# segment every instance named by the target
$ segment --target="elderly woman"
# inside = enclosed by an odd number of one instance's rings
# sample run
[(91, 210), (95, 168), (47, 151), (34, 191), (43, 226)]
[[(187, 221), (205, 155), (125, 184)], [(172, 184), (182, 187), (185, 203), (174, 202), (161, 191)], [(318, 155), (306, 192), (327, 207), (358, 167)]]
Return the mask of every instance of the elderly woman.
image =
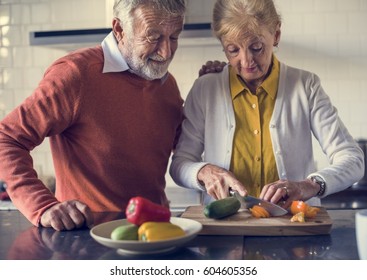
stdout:
[[(216, 0), (213, 16), (213, 27), (216, 37), (220, 40), (229, 63), (221, 73), (206, 74), (196, 80), (185, 102), (185, 120), (182, 127), (182, 133), (170, 167), (170, 173), (177, 184), (189, 188), (199, 189), (203, 191), (203, 202), (207, 203), (214, 199), (220, 199), (228, 196), (230, 187), (243, 195), (250, 194), (275, 203), (282, 201), (284, 208), (288, 208), (293, 200), (305, 200), (311, 205), (320, 205), (320, 198), (345, 189), (363, 176), (364, 168), (363, 153), (347, 130), (320, 84), (320, 79), (315, 74), (291, 67), (279, 61), (273, 53), (273, 48), (279, 45), (281, 34), (281, 20), (271, 0)], [(331, 165), (316, 171), (312, 150), (312, 135), (316, 138)]]

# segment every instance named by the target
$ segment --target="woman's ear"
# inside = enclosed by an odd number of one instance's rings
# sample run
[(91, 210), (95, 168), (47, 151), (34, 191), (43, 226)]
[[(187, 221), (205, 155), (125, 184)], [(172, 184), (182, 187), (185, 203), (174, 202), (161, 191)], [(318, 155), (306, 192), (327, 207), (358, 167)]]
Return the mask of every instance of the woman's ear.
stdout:
[(121, 26), (121, 22), (118, 18), (114, 18), (112, 22), (112, 29), (116, 39), (119, 43), (121, 41), (124, 35), (123, 28)]
[(281, 23), (278, 23), (278, 24), (275, 31), (274, 42), (274, 46), (276, 46), (277, 47), (279, 43), (281, 36)]

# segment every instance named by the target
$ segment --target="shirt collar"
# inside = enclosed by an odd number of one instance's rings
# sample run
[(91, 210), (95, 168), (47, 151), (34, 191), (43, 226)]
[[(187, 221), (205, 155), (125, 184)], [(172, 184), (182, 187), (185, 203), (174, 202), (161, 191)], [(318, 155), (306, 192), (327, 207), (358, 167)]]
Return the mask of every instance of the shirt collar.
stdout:
[(116, 72), (120, 72), (124, 71), (129, 70), (129, 67), (126, 61), (122, 55), (118, 48), (117, 42), (114, 35), (112, 31), (105, 37), (105, 38), (101, 43), (103, 51), (104, 56), (104, 60), (103, 73)]
[[(279, 78), (280, 70), (279, 62), (275, 56), (274, 54), (272, 60), (272, 68), (269, 76), (265, 79), (261, 85), (261, 86), (264, 90), (264, 91), (270, 95), (272, 99), (275, 99), (278, 88), (278, 82)], [(232, 66), (231, 68), (230, 66), (230, 86), (232, 99), (234, 99), (242, 92), (250, 92), (247, 86), (242, 80), (236, 73)]]

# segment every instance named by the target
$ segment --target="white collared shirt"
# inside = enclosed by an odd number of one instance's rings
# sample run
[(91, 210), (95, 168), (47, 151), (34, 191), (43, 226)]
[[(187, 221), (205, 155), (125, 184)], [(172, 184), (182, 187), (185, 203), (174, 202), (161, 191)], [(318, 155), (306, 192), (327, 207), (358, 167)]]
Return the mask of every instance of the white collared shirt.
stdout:
[(118, 45), (114, 35), (112, 31), (105, 37), (101, 44), (103, 51), (104, 56), (104, 60), (103, 73), (116, 72), (120, 72), (125, 71), (130, 69), (126, 61), (122, 55), (118, 47)]

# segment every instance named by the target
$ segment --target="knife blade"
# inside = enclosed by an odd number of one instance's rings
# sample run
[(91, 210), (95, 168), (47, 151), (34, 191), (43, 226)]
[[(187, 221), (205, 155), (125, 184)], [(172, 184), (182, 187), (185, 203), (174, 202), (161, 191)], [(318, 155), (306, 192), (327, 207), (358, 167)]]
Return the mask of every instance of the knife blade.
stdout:
[(241, 196), (238, 192), (234, 190), (230, 190), (230, 195), (235, 197), (239, 200), (241, 204), (241, 208), (246, 209), (252, 208), (255, 204), (261, 206), (269, 212), (271, 216), (282, 216), (288, 213), (288, 211), (280, 206), (270, 202), (251, 196), (247, 195), (248, 196)]

